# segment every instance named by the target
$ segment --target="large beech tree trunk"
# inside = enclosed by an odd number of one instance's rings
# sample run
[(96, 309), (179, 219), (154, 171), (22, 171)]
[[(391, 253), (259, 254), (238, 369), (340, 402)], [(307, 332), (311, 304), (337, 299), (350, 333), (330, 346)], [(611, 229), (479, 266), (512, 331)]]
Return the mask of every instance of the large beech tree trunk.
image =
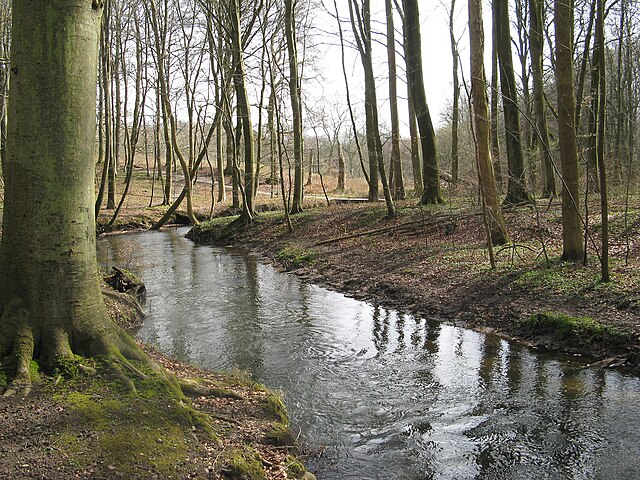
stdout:
[(144, 358), (131, 339), (110, 320), (101, 293), (96, 261), (94, 210), (94, 157), (98, 34), (102, 9), (95, 0), (54, 0), (49, 2), (13, 1), (12, 53), (9, 110), (10, 118), (5, 177), (6, 186), (0, 254), (0, 359), (15, 364), (15, 378), (6, 393), (25, 393), (30, 383), (28, 367), (32, 357), (49, 367), (74, 354), (89, 356), (100, 354), (138, 359)]

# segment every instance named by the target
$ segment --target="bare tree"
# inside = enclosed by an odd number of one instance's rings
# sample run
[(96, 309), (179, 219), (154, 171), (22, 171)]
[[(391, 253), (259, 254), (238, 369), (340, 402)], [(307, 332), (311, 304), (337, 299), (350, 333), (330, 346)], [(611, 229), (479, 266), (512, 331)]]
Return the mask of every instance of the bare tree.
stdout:
[(392, 3), (392, 0), (385, 0), (386, 21), (387, 33), (386, 37), (389, 78), (389, 95), (391, 126), (391, 153), (390, 186), (394, 200), (403, 200), (405, 196), (402, 165), (400, 157), (400, 137), (398, 107), (396, 54), (395, 43), (394, 11)]
[(482, 0), (468, 0), (471, 76), (471, 89), (475, 132), (476, 156), (480, 186), (485, 208), (490, 241), (494, 245), (500, 245), (508, 242), (508, 237), (498, 198), (490, 151), (490, 128), (485, 71), (484, 66), (484, 32), (482, 20)]
[(507, 150), (507, 163), (509, 175), (505, 202), (513, 204), (525, 203), (531, 200), (526, 187), (526, 181), (520, 129), (519, 113), (511, 44), (511, 38), (509, 25), (508, 0), (492, 0), (493, 14), (493, 27), (496, 31), (496, 36), (501, 88), (503, 104), (505, 133)]
[(537, 143), (543, 174), (543, 198), (553, 197), (557, 194), (556, 190), (555, 177), (549, 142), (546, 112), (546, 103), (544, 91), (543, 56), (543, 44), (544, 6), (543, 0), (529, 0), (530, 22), (530, 32), (529, 37), (533, 85), (533, 95), (536, 130), (538, 139)]
[(578, 209), (579, 193), (579, 181), (575, 117), (575, 102), (573, 78), (573, 0), (555, 0), (555, 33), (556, 67), (555, 74), (557, 87), (558, 105), (558, 130), (563, 183), (562, 196), (563, 259), (571, 261), (581, 261), (584, 255), (582, 228), (580, 213)]
[(440, 194), (440, 180), (439, 163), (436, 149), (435, 132), (426, 99), (422, 62), (420, 23), (418, 0), (403, 0), (404, 39), (406, 48), (407, 77), (413, 100), (421, 141), (423, 165), (423, 191), (420, 204), (431, 204), (442, 203), (442, 198)]

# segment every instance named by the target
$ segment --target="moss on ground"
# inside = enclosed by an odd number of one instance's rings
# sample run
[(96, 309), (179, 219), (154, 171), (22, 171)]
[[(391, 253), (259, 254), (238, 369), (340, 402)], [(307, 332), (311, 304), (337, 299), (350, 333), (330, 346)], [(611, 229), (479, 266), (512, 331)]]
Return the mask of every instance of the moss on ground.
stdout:
[(231, 451), (228, 455), (223, 472), (226, 478), (241, 480), (262, 480), (266, 478), (265, 471), (259, 453), (249, 447), (242, 448)]
[(279, 251), (276, 255), (277, 260), (283, 264), (288, 268), (297, 268), (314, 265), (317, 261), (317, 253), (311, 249), (292, 246), (286, 246)]
[(567, 340), (573, 338), (585, 339), (594, 342), (613, 344), (623, 344), (627, 342), (630, 334), (608, 325), (601, 323), (590, 317), (575, 317), (561, 313), (546, 311), (548, 312), (537, 313), (532, 315), (522, 323), (522, 327), (529, 336), (544, 335), (550, 335), (559, 340)]
[(89, 382), (87, 378), (72, 379), (55, 386), (54, 400), (64, 409), (71, 412), (73, 420), (60, 431), (57, 444), (64, 455), (81, 468), (103, 464), (107, 470), (95, 474), (117, 472), (119, 476), (143, 478), (153, 473), (162, 477), (172, 477), (178, 474), (189, 453), (189, 443), (194, 431), (199, 431), (214, 443), (220, 442), (208, 416), (194, 409), (182, 401), (171, 383), (158, 377), (136, 380), (137, 395), (133, 394), (103, 371)]

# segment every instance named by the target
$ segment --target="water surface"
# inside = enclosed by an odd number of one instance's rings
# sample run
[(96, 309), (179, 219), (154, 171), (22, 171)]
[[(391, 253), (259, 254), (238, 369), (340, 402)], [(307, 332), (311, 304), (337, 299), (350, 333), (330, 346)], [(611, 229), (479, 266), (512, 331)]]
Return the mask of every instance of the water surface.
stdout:
[(294, 429), (316, 457), (309, 464), (321, 479), (640, 479), (640, 379), (601, 369), (587, 369), (564, 357), (543, 356), (495, 337), (379, 308), (301, 281), (294, 276), (280, 273), (243, 251), (196, 245), (183, 237), (185, 229), (105, 237), (98, 242), (101, 263), (129, 268), (144, 279), (148, 290), (147, 307), (149, 314), (138, 336), (169, 354), (205, 368), (250, 371), (255, 379), (283, 392)]

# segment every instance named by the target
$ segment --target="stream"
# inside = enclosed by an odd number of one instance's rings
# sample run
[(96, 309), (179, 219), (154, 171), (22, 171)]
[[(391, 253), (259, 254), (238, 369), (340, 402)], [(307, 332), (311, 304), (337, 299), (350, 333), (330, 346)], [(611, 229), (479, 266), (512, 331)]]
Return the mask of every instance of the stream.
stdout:
[(172, 356), (204, 368), (231, 371), (237, 369), (249, 371), (255, 380), (282, 391), (294, 431), (313, 454), (307, 464), (320, 480), (363, 479), (640, 479), (640, 378), (599, 368), (586, 368), (571, 358), (538, 353), (496, 337), (380, 308), (304, 282), (293, 275), (280, 273), (242, 250), (195, 245), (184, 237), (184, 229), (109, 236), (97, 241), (100, 265), (129, 268), (144, 280), (148, 292), (146, 310), (149, 314), (137, 336)]

